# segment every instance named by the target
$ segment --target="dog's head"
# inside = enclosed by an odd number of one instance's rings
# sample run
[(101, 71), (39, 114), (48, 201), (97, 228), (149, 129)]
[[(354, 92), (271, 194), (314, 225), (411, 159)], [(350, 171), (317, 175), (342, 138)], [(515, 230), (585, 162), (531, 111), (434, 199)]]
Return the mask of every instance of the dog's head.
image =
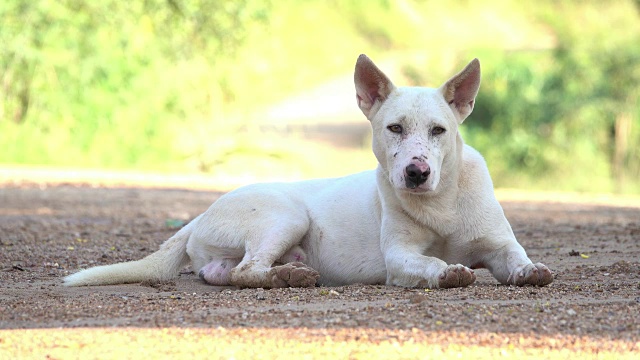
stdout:
[(388, 173), (388, 178), (392, 186), (397, 190), (418, 194), (435, 191), (443, 176), (447, 176), (458, 163), (462, 145), (457, 128), (472, 111), (480, 82), (480, 64), (476, 58), (461, 71), (438, 88), (404, 87), (395, 87), (385, 74), (365, 55), (360, 55), (357, 61), (354, 78), (358, 105), (364, 114), (371, 122), (373, 130), (373, 151), (382, 168)]

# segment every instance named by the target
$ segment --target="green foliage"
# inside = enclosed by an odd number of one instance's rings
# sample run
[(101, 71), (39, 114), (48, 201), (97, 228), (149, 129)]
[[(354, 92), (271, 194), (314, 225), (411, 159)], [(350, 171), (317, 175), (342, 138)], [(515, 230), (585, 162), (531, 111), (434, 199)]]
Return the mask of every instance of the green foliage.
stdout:
[(224, 102), (226, 87), (215, 83), (225, 81), (215, 71), (216, 59), (234, 54), (249, 29), (239, 24), (264, 20), (268, 7), (252, 1), (170, 1), (152, 0), (137, 2), (68, 0), (64, 1), (45, 0), (35, 1), (4, 1), (0, 7), (2, 22), (0, 60), (3, 71), (3, 97), (0, 103), (0, 127), (3, 151), (0, 161), (18, 163), (85, 164), (117, 167), (162, 162), (173, 157), (170, 142), (177, 129), (188, 119), (210, 116), (210, 104)]
[[(556, 48), (543, 52), (501, 53), (485, 67), (483, 85), (472, 120), (468, 126), (468, 139), (481, 149), (491, 164), (497, 186), (525, 185), (541, 188), (610, 191), (638, 191), (639, 161), (637, 150), (640, 144), (638, 95), (640, 79), (640, 29), (638, 12), (632, 5), (612, 7), (599, 2), (579, 8), (570, 2), (561, 4), (539, 12), (541, 20), (547, 21), (557, 36)], [(562, 21), (555, 15), (558, 10), (571, 12), (575, 18), (574, 22)], [(521, 174), (524, 178), (513, 180), (514, 174)]]
[[(640, 192), (640, 86), (640, 8), (637, 1), (525, 1), (495, 0), (488, 2), (450, 1), (352, 1), (152, 0), (140, 1), (38, 0), (4, 0), (0, 4), (0, 163), (151, 169), (217, 171), (250, 160), (267, 170), (285, 171), (293, 161), (306, 171), (296, 176), (317, 175), (320, 147), (290, 139), (278, 142), (262, 133), (254, 117), (262, 108), (350, 71), (358, 54), (366, 52), (387, 70), (399, 69), (405, 78), (395, 82), (436, 86), (473, 57), (481, 58), (484, 79), (475, 111), (462, 128), (466, 141), (485, 155), (497, 186), (588, 191)], [(347, 170), (355, 167), (336, 154), (335, 166)], [(359, 165), (367, 150), (352, 156)]]

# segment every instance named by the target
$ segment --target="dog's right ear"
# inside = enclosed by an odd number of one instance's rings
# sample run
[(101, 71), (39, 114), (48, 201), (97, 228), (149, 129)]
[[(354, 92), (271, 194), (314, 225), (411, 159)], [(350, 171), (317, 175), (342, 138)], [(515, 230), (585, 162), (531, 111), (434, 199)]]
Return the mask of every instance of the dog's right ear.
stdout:
[(384, 101), (395, 88), (393, 84), (383, 72), (365, 55), (362, 54), (358, 57), (355, 69), (354, 78), (358, 105), (365, 116), (370, 120), (378, 110)]

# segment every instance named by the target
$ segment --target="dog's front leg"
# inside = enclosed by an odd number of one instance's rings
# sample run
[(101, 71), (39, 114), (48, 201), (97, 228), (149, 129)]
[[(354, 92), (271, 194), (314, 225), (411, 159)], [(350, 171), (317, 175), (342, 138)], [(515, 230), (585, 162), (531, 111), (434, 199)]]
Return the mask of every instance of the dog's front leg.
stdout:
[(503, 244), (500, 246), (496, 246), (494, 250), (488, 253), (481, 262), (492, 274), (500, 283), (504, 284), (521, 286), (528, 285), (544, 286), (550, 284), (553, 280), (553, 274), (543, 263), (533, 263), (528, 257), (523, 247), (519, 244), (515, 238), (511, 236), (505, 240), (492, 243), (497, 244)]
[(470, 285), (475, 281), (476, 277), (473, 270), (460, 264), (450, 265), (439, 258), (423, 255), (433, 242), (437, 240), (437, 235), (410, 221), (400, 221), (396, 220), (383, 221), (381, 240), (381, 246), (387, 270), (387, 276), (386, 285), (409, 287), (442, 288), (463, 287)]

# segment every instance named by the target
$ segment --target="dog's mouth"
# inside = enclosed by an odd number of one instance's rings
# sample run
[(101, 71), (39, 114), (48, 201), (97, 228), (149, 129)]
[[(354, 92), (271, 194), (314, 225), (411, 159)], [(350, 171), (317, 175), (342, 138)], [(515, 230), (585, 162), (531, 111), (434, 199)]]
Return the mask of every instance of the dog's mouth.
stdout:
[(408, 193), (411, 194), (423, 194), (431, 191), (432, 189), (426, 187), (418, 186), (416, 187), (407, 187), (403, 188), (403, 191)]

